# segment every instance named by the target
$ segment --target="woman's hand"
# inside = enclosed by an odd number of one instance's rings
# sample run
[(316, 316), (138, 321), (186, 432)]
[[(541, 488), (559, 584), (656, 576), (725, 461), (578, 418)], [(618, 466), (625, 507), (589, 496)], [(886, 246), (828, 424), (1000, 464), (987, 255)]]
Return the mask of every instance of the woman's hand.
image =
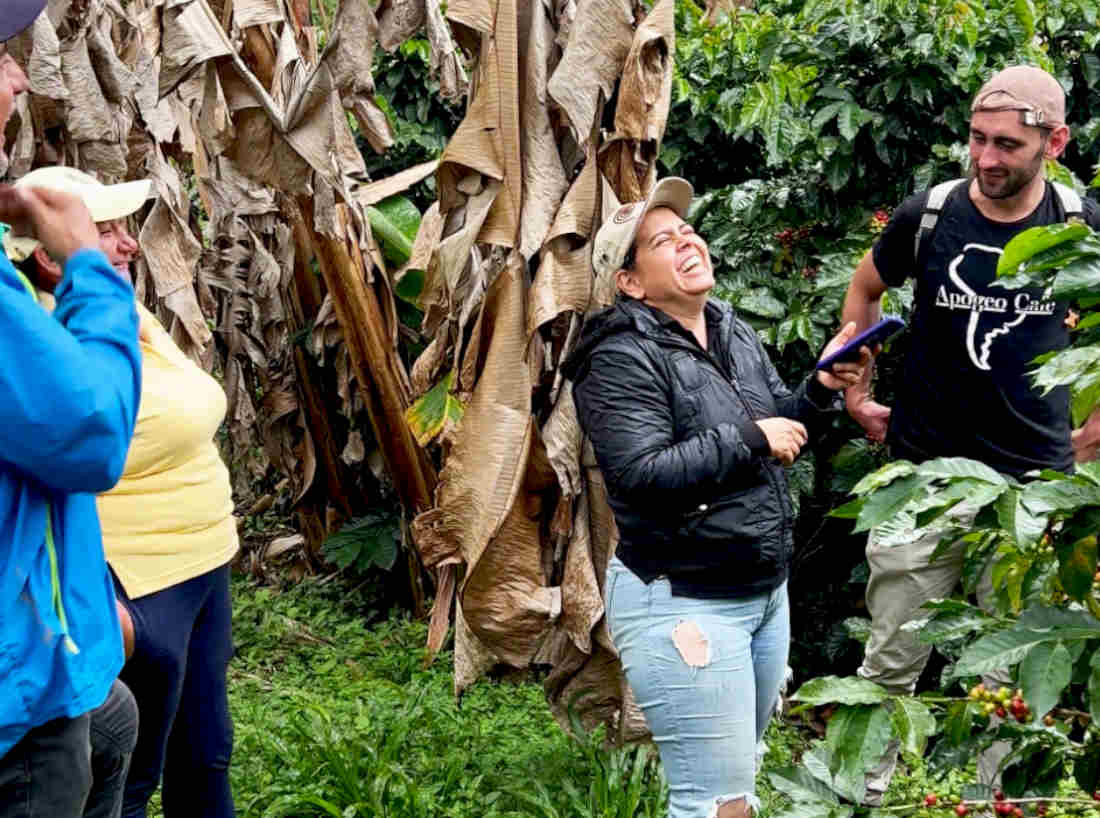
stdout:
[(780, 417), (774, 417), (755, 421), (757, 425), (765, 435), (771, 450), (771, 454), (787, 466), (791, 465), (798, 456), (801, 448), (807, 442), (808, 434), (804, 425), (800, 422)]
[[(859, 384), (864, 378), (867, 368), (872, 362), (874, 354), (870, 348), (863, 346), (860, 350), (860, 358), (854, 362), (837, 362), (828, 370), (818, 370), (816, 374), (820, 383), (831, 390), (842, 390)], [(840, 349), (856, 335), (856, 324), (850, 321), (825, 347), (821, 360)]]

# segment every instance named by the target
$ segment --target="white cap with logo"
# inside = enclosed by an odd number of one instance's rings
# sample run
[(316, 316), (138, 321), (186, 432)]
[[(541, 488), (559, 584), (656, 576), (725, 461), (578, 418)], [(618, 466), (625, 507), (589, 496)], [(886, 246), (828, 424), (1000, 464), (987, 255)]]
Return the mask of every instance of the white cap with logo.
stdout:
[(599, 278), (613, 274), (620, 269), (634, 242), (639, 228), (645, 216), (656, 207), (668, 207), (684, 219), (693, 197), (693, 189), (690, 183), (679, 177), (668, 177), (658, 182), (645, 200), (621, 205), (600, 227), (593, 242), (592, 260), (593, 268)]
[[(21, 177), (15, 184), (16, 188), (41, 188), (73, 194), (82, 198), (90, 213), (93, 221), (97, 223), (123, 218), (139, 210), (151, 194), (151, 180), (143, 180), (110, 185), (105, 185), (89, 174), (70, 167), (60, 166), (51, 166), (37, 169)], [(5, 234), (3, 238), (4, 252), (11, 261), (18, 262), (27, 259), (39, 244), (38, 240), (29, 236), (18, 236), (12, 231)]]

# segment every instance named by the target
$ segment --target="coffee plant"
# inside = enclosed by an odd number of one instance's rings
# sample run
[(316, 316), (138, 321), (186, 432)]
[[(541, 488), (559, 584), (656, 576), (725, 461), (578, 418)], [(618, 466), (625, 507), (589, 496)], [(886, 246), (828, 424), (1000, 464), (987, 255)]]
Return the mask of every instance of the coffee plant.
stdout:
[[(404, 168), (439, 157), (462, 118), (460, 104), (447, 102), (439, 96), (439, 81), (432, 77), (429, 69), (431, 54), (429, 42), (423, 38), (411, 38), (403, 43), (392, 53), (378, 51), (373, 69), (377, 90), (375, 100), (386, 114), (394, 131), (395, 144), (383, 154), (376, 154), (361, 136), (357, 139), (369, 173), (374, 178), (384, 177), (398, 168)], [(430, 176), (411, 190), (412, 200), (423, 211), (435, 198), (435, 178)]]
[[(719, 291), (761, 328), (763, 339), (781, 354), (784, 374), (799, 376), (836, 324), (837, 310), (853, 265), (888, 216), (888, 208), (916, 190), (964, 173), (970, 102), (986, 77), (1014, 61), (1036, 63), (1053, 72), (1067, 91), (1067, 116), (1074, 138), (1061, 166), (1051, 170), (1064, 179), (1090, 179), (1100, 154), (1100, 30), (1096, 0), (1040, 1), (995, 0), (986, 4), (924, 0), (809, 0), (805, 2), (762, 2), (757, 9), (740, 9), (713, 25), (690, 0), (677, 9), (678, 32), (673, 104), (660, 158), (665, 172), (682, 174), (697, 185), (696, 223), (718, 261)], [(785, 355), (788, 343), (800, 348), (803, 354)], [(886, 306), (904, 312), (905, 303)]]
[(666, 168), (717, 188), (757, 178), (789, 177), (801, 187), (820, 189), (822, 197), (832, 194), (841, 207), (897, 200), (935, 180), (954, 159), (950, 146), (966, 140), (970, 101), (988, 76), (1008, 63), (1036, 63), (1055, 74), (1067, 91), (1068, 119), (1077, 138), (1066, 161), (1083, 178), (1098, 156), (1100, 129), (1100, 60), (1095, 51), (1100, 38), (1096, 0), (1041, 1), (994, 0), (986, 4), (929, 0), (798, 0), (760, 3), (758, 10), (741, 9), (713, 27), (691, 3), (680, 4), (674, 104), (661, 157)]
[[(857, 533), (878, 526), (881, 533), (934, 527), (942, 539), (933, 558), (960, 545), (964, 548), (963, 595), (974, 592), (981, 577), (990, 571), (995, 594), (995, 610), (983, 610), (962, 599), (929, 600), (923, 617), (907, 625), (950, 659), (939, 694), (916, 697), (894, 696), (864, 679), (828, 677), (809, 681), (792, 697), (804, 705), (836, 705), (825, 738), (804, 758), (804, 769), (781, 772), (774, 783), (794, 799), (797, 815), (851, 815), (861, 809), (865, 773), (873, 768), (892, 739), (919, 756), (934, 736), (936, 744), (929, 761), (942, 769), (959, 766), (997, 741), (1010, 742), (1012, 750), (1001, 765), (1002, 790), (973, 792), (952, 807), (960, 817), (976, 806), (1015, 816), (1090, 806), (1100, 787), (1100, 618), (1100, 579), (1097, 544), (1100, 531), (1100, 461), (1080, 463), (1073, 475), (1047, 470), (1021, 481), (964, 458), (939, 458), (920, 464), (897, 460), (865, 476), (853, 489), (856, 499), (832, 512), (835, 516), (855, 520)], [(1006, 247), (997, 272), (1003, 286), (1048, 285), (1056, 299), (1074, 302), (1083, 314), (1069, 349), (1042, 357), (1033, 374), (1038, 389), (1070, 386), (1075, 418), (1082, 421), (1100, 407), (1100, 238), (1086, 225), (1078, 223), (1026, 230)], [(978, 680), (984, 673), (1012, 671), (1017, 688), (989, 689)], [(1077, 797), (1052, 798), (1069, 771), (1082, 791)], [(973, 525), (962, 526), (949, 512), (965, 501), (968, 511), (977, 510)], [(931, 793), (924, 806), (935, 806), (939, 800)]]

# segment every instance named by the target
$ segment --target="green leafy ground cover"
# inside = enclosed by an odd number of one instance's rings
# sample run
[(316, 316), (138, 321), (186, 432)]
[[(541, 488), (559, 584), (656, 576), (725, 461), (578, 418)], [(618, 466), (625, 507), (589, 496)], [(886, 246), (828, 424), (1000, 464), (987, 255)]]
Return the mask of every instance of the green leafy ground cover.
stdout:
[[(663, 797), (655, 767), (645, 751), (606, 753), (595, 736), (580, 744), (570, 739), (553, 721), (540, 686), (532, 681), (491, 681), (477, 686), (457, 705), (452, 694), (450, 653), (424, 667), (426, 626), (399, 613), (366, 627), (364, 612), (372, 607), (368, 591), (309, 580), (280, 592), (239, 578), (234, 584), (234, 623), (237, 652), (230, 669), (231, 706), (236, 728), (233, 783), (241, 816), (483, 816), (662, 815)], [(606, 808), (597, 812), (577, 811), (601, 800)], [(637, 811), (623, 809), (636, 800)]]
[[(557, 727), (536, 679), (487, 681), (477, 684), (457, 706), (452, 695), (450, 654), (424, 668), (425, 625), (398, 614), (367, 624), (362, 612), (370, 608), (369, 589), (310, 579), (282, 591), (237, 577), (233, 584), (236, 655), (230, 667), (230, 697), (236, 732), (232, 775), (239, 816), (454, 817), (622, 818), (665, 815), (665, 786), (648, 747), (608, 750), (597, 734), (576, 742)], [(973, 780), (973, 767), (954, 769), (945, 778), (930, 779), (922, 762), (909, 757), (907, 769), (896, 776), (885, 803), (920, 818), (950, 818), (948, 810), (916, 808), (929, 791), (948, 801)], [(773, 787), (769, 773), (796, 765), (815, 734), (796, 720), (772, 724), (757, 790), (763, 800), (762, 818), (772, 818), (792, 808), (789, 799)]]

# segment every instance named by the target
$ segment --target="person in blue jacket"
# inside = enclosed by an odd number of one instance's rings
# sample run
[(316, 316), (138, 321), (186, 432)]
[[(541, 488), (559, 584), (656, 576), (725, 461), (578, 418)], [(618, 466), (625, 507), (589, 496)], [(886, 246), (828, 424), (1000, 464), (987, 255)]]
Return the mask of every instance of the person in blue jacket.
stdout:
[[(94, 495), (112, 487), (122, 472), (138, 409), (141, 367), (134, 293), (129, 282), (118, 275), (98, 248), (98, 234), (84, 203), (75, 196), (38, 189), (17, 190), (0, 184), (0, 221), (34, 235), (55, 258), (64, 260), (64, 277), (55, 291), (57, 306), (51, 316), (35, 302), (32, 286), (0, 255), (0, 698), (0, 818), (75, 818), (84, 814), (92, 787), (91, 713), (105, 703), (123, 662), (123, 647), (113, 588), (103, 553)], [(0, 20), (0, 177), (7, 169), (3, 133), (18, 94), (27, 91), (27, 78), (2, 44), (31, 24), (45, 5), (45, 0), (4, 0)]]

